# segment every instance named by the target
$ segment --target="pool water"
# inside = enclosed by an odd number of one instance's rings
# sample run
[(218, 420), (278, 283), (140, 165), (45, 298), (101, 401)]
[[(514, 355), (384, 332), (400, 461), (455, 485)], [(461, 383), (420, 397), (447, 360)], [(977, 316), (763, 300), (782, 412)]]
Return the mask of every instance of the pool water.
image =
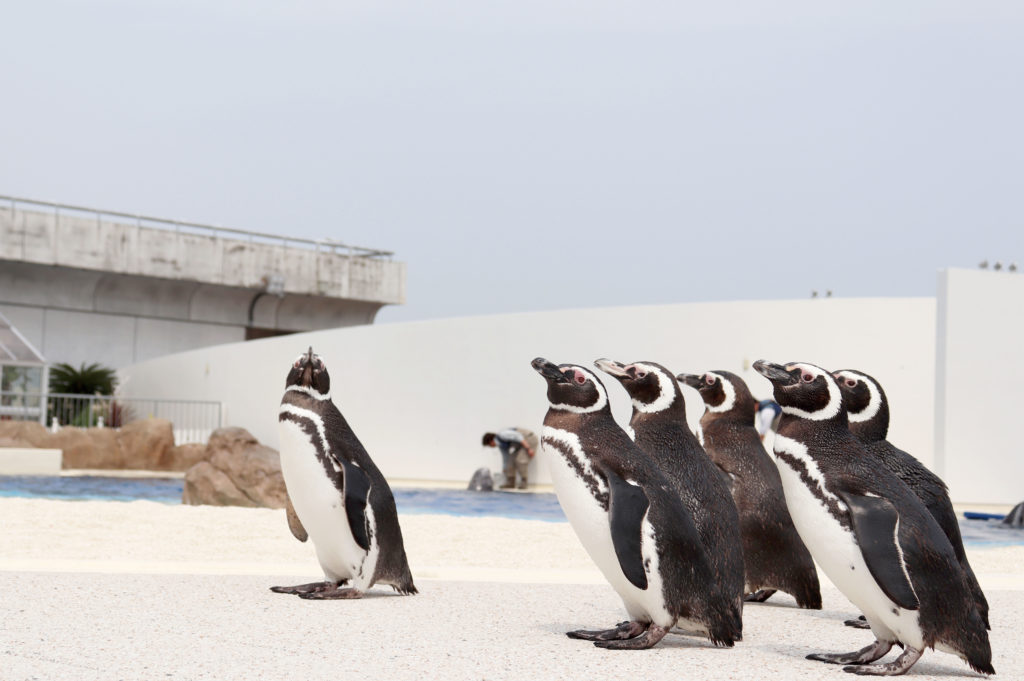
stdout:
[(88, 500), (121, 501), (147, 500), (165, 503), (181, 504), (183, 480), (179, 478), (130, 478), (95, 476), (0, 476), (0, 497), (18, 497), (81, 501)]
[(959, 522), (962, 538), (965, 546), (979, 548), (1020, 545), (1024, 545), (1024, 528), (1017, 528), (1004, 525), (998, 520), (967, 520), (960, 517)]
[[(566, 519), (553, 493), (494, 492), (477, 492), (462, 490), (438, 489), (396, 488), (393, 490), (399, 513), (512, 518), (562, 522)], [(0, 476), (0, 497), (17, 497), (68, 500), (95, 500), (118, 501), (146, 500), (170, 504), (181, 504), (183, 480), (179, 478), (129, 478), (94, 476)]]
[[(551, 522), (566, 522), (565, 516), (553, 493), (481, 492), (451, 489), (395, 488), (393, 492), (399, 512), (407, 514), (439, 514), (467, 517), (497, 517), (540, 520)], [(94, 476), (0, 476), (0, 497), (44, 498), (48, 499), (124, 501), (145, 500), (180, 505), (183, 487), (182, 478), (129, 478)], [(1018, 545), (1024, 545), (1024, 529), (1005, 527), (997, 520), (967, 520), (960, 517), (960, 526), (965, 546), (977, 548)]]

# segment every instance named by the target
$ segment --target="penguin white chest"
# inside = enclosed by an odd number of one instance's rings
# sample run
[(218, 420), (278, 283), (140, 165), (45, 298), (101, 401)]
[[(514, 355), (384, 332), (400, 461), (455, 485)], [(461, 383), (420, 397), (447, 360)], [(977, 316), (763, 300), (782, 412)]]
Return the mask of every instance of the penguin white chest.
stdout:
[(652, 621), (661, 626), (671, 626), (676, 623), (665, 607), (662, 581), (658, 568), (655, 530), (645, 516), (641, 525), (641, 547), (648, 583), (647, 589), (638, 589), (623, 573), (614, 546), (608, 513), (593, 495), (587, 479), (595, 480), (600, 493), (608, 494), (607, 484), (592, 470), (577, 435), (568, 431), (545, 427), (542, 441), (550, 466), (552, 481), (560, 504), (582, 545), (605, 577), (621, 598), (631, 618), (643, 621)]
[[(804, 445), (784, 436), (776, 436), (775, 451), (787, 454), (803, 464), (803, 470), (799, 470), (780, 458), (775, 458), (782, 482), (786, 503), (796, 529), (814, 559), (837, 588), (864, 614), (876, 635), (881, 639), (897, 639), (920, 650), (923, 645), (923, 635), (918, 620), (918, 612), (901, 608), (886, 596), (870, 572), (853, 532), (845, 527), (830, 513), (826, 504), (818, 494), (836, 503), (845, 511), (846, 503), (826, 490), (819, 470)], [(809, 481), (805, 482), (801, 475), (805, 474)]]
[[(351, 579), (355, 588), (366, 589), (372, 581), (374, 566), (367, 563), (368, 554), (356, 543), (349, 525), (342, 494), (334, 485), (318, 457), (312, 438), (297, 422), (282, 419), (279, 424), (281, 470), (293, 506), (314, 545), (319, 562), (327, 580)], [(367, 505), (368, 520), (372, 523), (372, 512)], [(375, 558), (376, 552), (371, 550), (370, 554)]]

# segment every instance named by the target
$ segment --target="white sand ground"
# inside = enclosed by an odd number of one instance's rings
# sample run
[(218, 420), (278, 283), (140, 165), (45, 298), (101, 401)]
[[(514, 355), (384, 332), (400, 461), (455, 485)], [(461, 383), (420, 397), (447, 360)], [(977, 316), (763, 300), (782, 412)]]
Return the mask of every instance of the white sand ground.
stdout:
[[(811, 651), (849, 651), (867, 644), (871, 634), (843, 627), (842, 620), (855, 613), (844, 597), (826, 582), (823, 611), (800, 611), (787, 596), (744, 609), (745, 640), (732, 649), (714, 649), (703, 639), (672, 635), (651, 651), (611, 652), (563, 636), (566, 629), (611, 625), (625, 616), (620, 602), (593, 567), (567, 523), (418, 515), (402, 516), (402, 525), (419, 595), (399, 598), (383, 587), (361, 601), (312, 602), (269, 592), (269, 585), (311, 581), (319, 577), (311, 546), (298, 543), (288, 532), (282, 511), (166, 505), (149, 502), (66, 502), (30, 499), (0, 499), (0, 680), (33, 679), (593, 679), (847, 679), (839, 667), (804, 660)], [(992, 605), (992, 642), (997, 678), (1024, 679), (1024, 647), (1018, 642), (1024, 621), (1024, 547), (971, 550), (970, 557)], [(929, 651), (908, 676), (919, 680), (979, 677), (955, 657)]]

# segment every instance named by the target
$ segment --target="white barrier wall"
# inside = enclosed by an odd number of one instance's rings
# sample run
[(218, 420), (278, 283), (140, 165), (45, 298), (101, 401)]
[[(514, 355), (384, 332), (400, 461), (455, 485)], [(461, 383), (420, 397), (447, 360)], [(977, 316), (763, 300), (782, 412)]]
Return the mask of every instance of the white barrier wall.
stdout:
[(954, 501), (1014, 504), (1024, 500), (1024, 449), (1022, 442), (1024, 407), (1024, 275), (990, 271), (951, 269), (939, 274), (936, 382), (936, 471), (945, 478)]
[[(931, 465), (933, 436), (935, 300), (928, 298), (906, 299), (832, 299), (688, 304), (561, 311), (335, 329), (201, 349), (136, 364), (121, 371), (125, 397), (219, 400), (225, 404), (227, 424), (243, 426), (268, 445), (277, 447), (277, 411), (290, 363), (310, 345), (324, 358), (331, 376), (334, 400), (387, 477), (467, 481), (476, 467), (500, 468), (498, 451), (480, 446), (483, 431), (521, 425), (539, 432), (547, 406), (544, 381), (529, 367), (533, 357), (588, 365), (601, 356), (627, 362), (646, 360), (661, 362), (675, 373), (725, 369), (744, 376), (756, 397), (770, 397), (770, 384), (749, 367), (755, 360), (808, 361), (832, 370), (853, 367), (874, 375), (886, 388), (892, 407), (891, 440)], [(608, 376), (613, 409), (620, 422), (628, 421), (629, 405), (623, 390)], [(693, 426), (703, 409), (696, 392), (683, 388)], [(531, 482), (549, 481), (546, 463), (534, 461)]]

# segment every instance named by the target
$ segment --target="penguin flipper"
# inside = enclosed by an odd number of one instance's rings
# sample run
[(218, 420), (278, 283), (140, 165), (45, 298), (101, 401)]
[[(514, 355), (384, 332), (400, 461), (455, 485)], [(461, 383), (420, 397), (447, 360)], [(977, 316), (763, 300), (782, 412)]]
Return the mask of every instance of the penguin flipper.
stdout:
[(628, 580), (639, 589), (646, 589), (648, 585), (642, 552), (642, 531), (641, 526), (650, 504), (649, 500), (641, 487), (627, 482), (608, 467), (600, 467), (600, 472), (606, 477), (609, 488), (609, 519), (613, 544), (620, 567)]
[(839, 495), (848, 506), (855, 536), (868, 569), (886, 596), (903, 609), (914, 610), (919, 609), (919, 601), (912, 587), (897, 534), (899, 514), (895, 506), (889, 501), (880, 497), (840, 492)]
[(366, 515), (365, 511), (370, 489), (370, 482), (368, 476), (358, 467), (347, 461), (341, 460), (344, 477), (343, 495), (346, 515), (351, 532), (358, 546), (365, 551), (369, 551), (370, 543), (366, 525)]
[(286, 516), (289, 528), (294, 537), (301, 542), (306, 542), (308, 538), (308, 534), (300, 520), (289, 497), (286, 497)]

